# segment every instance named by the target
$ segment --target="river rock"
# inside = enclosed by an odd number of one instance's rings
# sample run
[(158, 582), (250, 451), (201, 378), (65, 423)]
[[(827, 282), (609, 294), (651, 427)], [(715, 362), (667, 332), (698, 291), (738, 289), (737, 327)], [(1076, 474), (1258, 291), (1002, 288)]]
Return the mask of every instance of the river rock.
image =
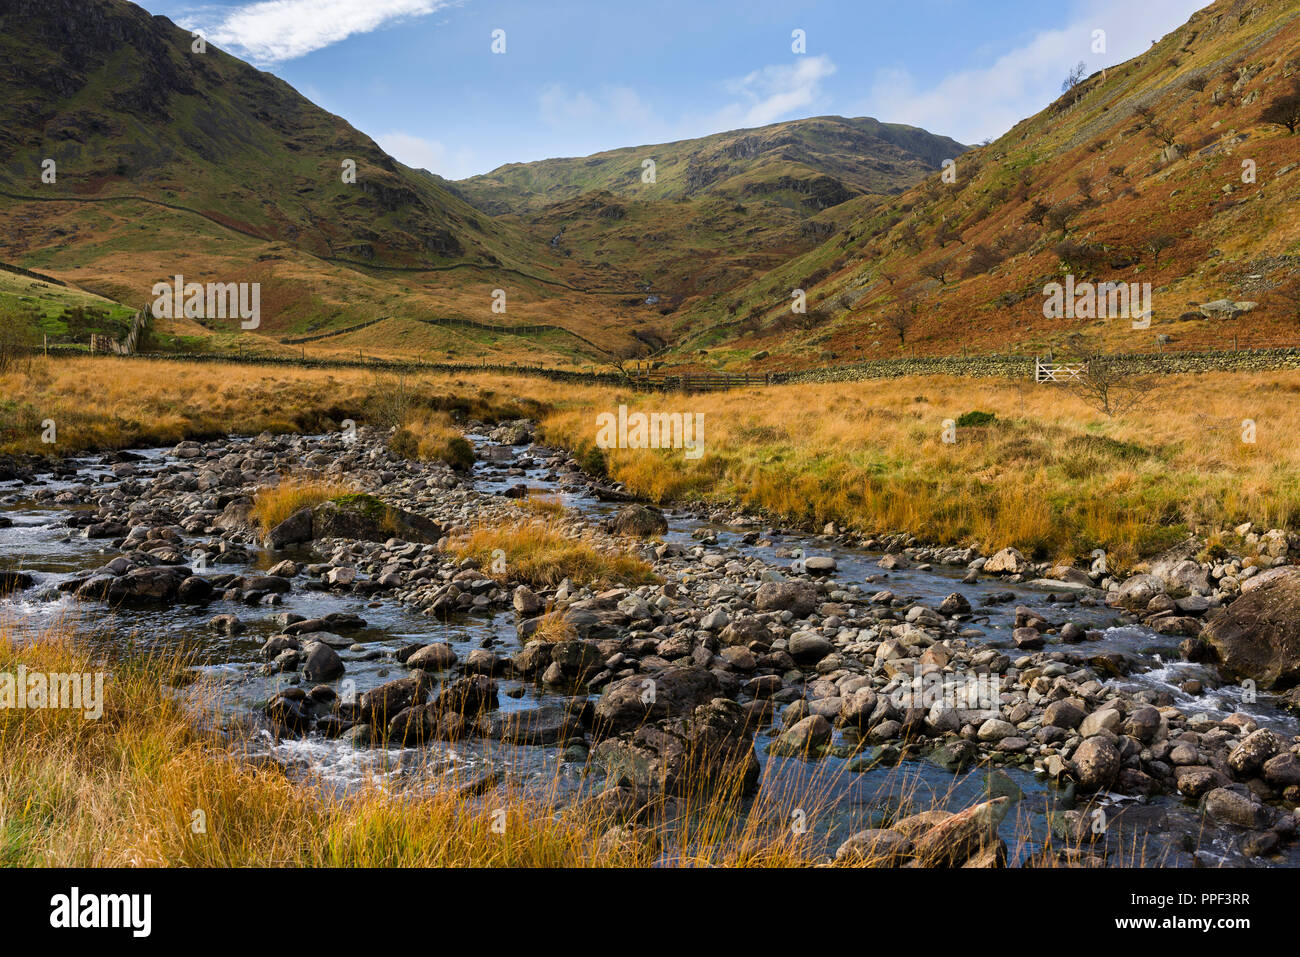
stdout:
[(834, 646), (830, 640), (815, 632), (809, 631), (802, 631), (790, 636), (787, 651), (797, 662), (806, 664), (815, 663), (823, 658), (833, 650)]
[(1267, 827), (1271, 817), (1269, 809), (1251, 792), (1228, 787), (1219, 787), (1207, 793), (1204, 799), (1204, 809), (1206, 814), (1218, 822), (1232, 824), (1245, 828), (1252, 829)]
[(912, 849), (912, 842), (906, 835), (892, 829), (876, 828), (856, 832), (841, 844), (835, 854), (835, 861), (859, 865), (868, 864), (874, 866), (896, 866), (908, 857)]
[(1258, 729), (1242, 740), (1230, 753), (1227, 762), (1234, 773), (1241, 777), (1254, 776), (1262, 769), (1266, 761), (1278, 753), (1282, 748), (1282, 743), (1273, 731), (1266, 729)]
[(929, 867), (959, 867), (987, 846), (997, 841), (997, 829), (1012, 805), (1009, 797), (998, 797), (953, 815), (929, 828), (914, 838), (913, 856), (919, 865)]
[(1068, 730), (1077, 729), (1087, 715), (1083, 703), (1076, 699), (1064, 698), (1049, 704), (1044, 713), (1043, 724)]
[(457, 657), (455, 650), (448, 643), (433, 643), (422, 647), (409, 656), (405, 663), (407, 667), (428, 672), (434, 672), (444, 670), (455, 664)]
[(305, 543), (313, 540), (313, 510), (309, 507), (295, 512), (268, 532), (264, 539), (264, 544), (271, 549), (281, 549), (294, 545)]
[(1262, 584), (1244, 593), (1209, 621), (1199, 637), (1213, 648), (1224, 672), (1232, 678), (1253, 678), (1261, 688), (1283, 687), (1300, 681), (1300, 567), (1289, 566), (1272, 570), (1278, 573)]
[(982, 570), (988, 574), (1019, 574), (1025, 570), (1027, 563), (1022, 554), (1016, 548), (1008, 547), (1002, 549), (989, 558)]
[(717, 696), (720, 690), (718, 678), (713, 672), (696, 667), (674, 666), (653, 675), (634, 675), (615, 681), (607, 687), (595, 706), (596, 725), (606, 733), (629, 730), (647, 721), (679, 715)]
[(437, 523), (425, 517), (391, 506), (370, 495), (345, 495), (338, 499), (322, 503), (312, 510), (312, 539), (336, 538), (382, 543), (394, 538), (409, 542), (435, 544), (442, 538), (443, 530)]
[(638, 504), (624, 506), (611, 520), (609, 526), (614, 533), (632, 537), (645, 538), (665, 534), (668, 529), (668, 522), (660, 511)]
[(391, 717), (412, 704), (421, 703), (427, 698), (434, 681), (423, 671), (416, 674), (385, 683), (367, 691), (360, 696), (358, 704), (362, 717), (369, 721), (373, 715), (377, 726), (382, 727), (386, 726)]
[(781, 756), (800, 756), (815, 757), (818, 750), (830, 741), (832, 734), (832, 726), (826, 718), (817, 714), (812, 714), (795, 723), (792, 727), (781, 734), (769, 747), (769, 754)]
[(1080, 791), (1094, 791), (1106, 788), (1113, 782), (1121, 766), (1120, 754), (1114, 743), (1105, 737), (1098, 736), (1088, 738), (1081, 743), (1074, 753), (1071, 763)]
[(302, 648), (305, 655), (304, 668), (304, 677), (309, 681), (331, 681), (344, 673), (345, 667), (337, 653), (325, 643), (316, 640)]
[(781, 582), (765, 582), (758, 588), (755, 598), (756, 607), (761, 611), (789, 611), (797, 618), (805, 618), (814, 611), (818, 603), (817, 588), (809, 582), (783, 581)]
[(33, 587), (35, 580), (29, 573), (9, 570), (0, 570), (0, 595), (22, 590)]

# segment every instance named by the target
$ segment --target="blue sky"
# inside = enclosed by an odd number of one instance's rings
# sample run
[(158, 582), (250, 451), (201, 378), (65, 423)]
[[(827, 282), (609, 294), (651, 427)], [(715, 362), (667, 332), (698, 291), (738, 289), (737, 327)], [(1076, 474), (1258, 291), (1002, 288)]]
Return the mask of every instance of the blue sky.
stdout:
[[(1203, 0), (645, 0), (144, 0), (143, 7), (201, 33), (218, 46), (278, 75), (322, 107), (342, 116), (402, 161), (454, 179), (488, 171), (500, 165), (680, 139), (807, 116), (836, 114), (912, 124), (970, 143), (997, 136), (1054, 99), (1070, 66), (1083, 59), (1091, 72), (1132, 57), (1184, 22)], [(492, 52), (495, 30), (504, 30), (505, 53)], [(805, 33), (805, 53), (793, 51), (795, 30)], [(1097, 31), (1104, 31), (1104, 52), (1096, 52)]]

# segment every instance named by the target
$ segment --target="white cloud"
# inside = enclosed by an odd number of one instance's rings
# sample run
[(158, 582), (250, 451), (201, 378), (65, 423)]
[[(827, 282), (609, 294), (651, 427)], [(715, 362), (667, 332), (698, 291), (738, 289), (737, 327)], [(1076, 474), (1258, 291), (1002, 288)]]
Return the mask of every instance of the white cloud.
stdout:
[(794, 63), (767, 66), (726, 84), (726, 90), (740, 99), (722, 109), (718, 115), (724, 129), (730, 127), (755, 127), (777, 122), (796, 112), (805, 113), (809, 107), (823, 100), (822, 81), (836, 72), (836, 67), (827, 55), (811, 57), (801, 56)]
[(408, 166), (426, 169), (449, 179), (460, 179), (480, 172), (481, 161), (477, 160), (473, 152), (466, 149), (452, 150), (439, 141), (424, 138), (401, 131), (395, 131), (374, 136), (376, 143), (386, 152)]
[(200, 22), (186, 25), (199, 30), (209, 40), (221, 48), (230, 50), (262, 66), (293, 59), (341, 41), (355, 34), (367, 33), (387, 24), (430, 14), (447, 7), (459, 5), (459, 0), (262, 0), (215, 14), (217, 19), (206, 22), (201, 17), (215, 15), (207, 11), (200, 15)]
[[(1086, 0), (1066, 27), (1040, 32), (1019, 47), (1004, 54), (987, 67), (949, 73), (928, 86), (902, 69), (880, 69), (862, 111), (883, 120), (920, 126), (969, 144), (1001, 135), (1027, 116), (1036, 113), (1059, 95), (1061, 82), (1073, 65), (1083, 59), (1089, 73), (1135, 57), (1205, 4), (1205, 0), (1152, 0), (1143, 4), (1126, 0)], [(1106, 31), (1106, 53), (1092, 53), (1093, 30)]]

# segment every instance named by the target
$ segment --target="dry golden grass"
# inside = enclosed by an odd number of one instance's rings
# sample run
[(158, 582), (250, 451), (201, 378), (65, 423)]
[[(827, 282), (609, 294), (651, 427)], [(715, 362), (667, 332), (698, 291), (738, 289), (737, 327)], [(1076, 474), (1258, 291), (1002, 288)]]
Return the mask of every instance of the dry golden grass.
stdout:
[(717, 866), (798, 866), (817, 862), (816, 853), (787, 828), (770, 826), (789, 817), (780, 803), (742, 815), (739, 780), (685, 796), (686, 815), (673, 820), (652, 815), (636, 832), (655, 840), (605, 838), (614, 818), (590, 802), (577, 800), (557, 813), (554, 788), (528, 791), (503, 786), (477, 799), (458, 781), (413, 779), (403, 787), (373, 784), (342, 798), (311, 779), (293, 779), (272, 764), (247, 762), (192, 706), (218, 707), (219, 688), (206, 686), (186, 704), (172, 689), (184, 682), (188, 661), (180, 654), (99, 659), (65, 627), (34, 635), (0, 627), (0, 671), (79, 673), (106, 671), (104, 711), (99, 720), (87, 720), (78, 710), (0, 709), (0, 864), (11, 866), (257, 866), (532, 867), (629, 866), (649, 864), (662, 850), (673, 862)]
[(567, 511), (559, 495), (548, 494), (535, 489), (530, 489), (526, 498), (509, 500), (517, 507), (531, 514), (543, 517), (556, 518), (563, 516)]
[(659, 582), (648, 563), (634, 556), (599, 545), (589, 537), (580, 537), (561, 528), (557, 523), (544, 519), (526, 519), (506, 524), (483, 524), (472, 529), (464, 536), (451, 542), (448, 549), (458, 557), (475, 559), (484, 573), (503, 581), (518, 581), (537, 587), (553, 587), (567, 578), (580, 585), (634, 585)]
[(256, 493), (250, 517), (264, 532), (268, 532), (295, 513), (304, 508), (309, 508), (356, 491), (355, 486), (332, 480), (310, 476), (287, 475), (276, 485), (259, 488)]
[[(702, 412), (705, 454), (692, 462), (679, 451), (611, 450), (603, 453), (610, 475), (653, 500), (705, 498), (738, 502), (817, 527), (829, 521), (867, 532), (908, 532), (935, 543), (977, 542), (990, 549), (1012, 544), (1043, 559), (1079, 559), (1102, 547), (1120, 569), (1194, 531), (1210, 531), (1248, 521), (1294, 529), (1300, 521), (1300, 443), (1300, 371), (1162, 377), (1144, 406), (1124, 418), (1108, 419), (1066, 389), (1007, 381), (927, 377), (740, 390), (693, 396), (608, 396), (603, 406), (590, 394), (561, 403), (543, 423), (548, 441), (590, 451), (596, 434), (595, 414), (626, 402), (631, 409)], [(954, 445), (942, 441), (944, 423), (976, 409), (997, 415), (988, 427), (958, 428)], [(1250, 418), (1256, 425), (1256, 443), (1241, 442), (1242, 422)]]
[(545, 612), (539, 616), (537, 627), (528, 637), (529, 642), (537, 641), (547, 643), (552, 643), (570, 640), (578, 637), (577, 632), (563, 609), (556, 610), (549, 605)]
[[(702, 395), (644, 395), (608, 388), (492, 374), (415, 376), (411, 391), (433, 403), (420, 416), (457, 409), (470, 417), (543, 415), (543, 437), (573, 450), (649, 499), (724, 499), (767, 511), (783, 521), (820, 525), (828, 521), (866, 532), (905, 531), (935, 542), (976, 542), (989, 549), (1011, 544), (1044, 559), (1079, 559), (1102, 547), (1119, 570), (1193, 531), (1208, 533), (1246, 521), (1295, 529), (1300, 523), (1300, 442), (1300, 370), (1160, 377), (1146, 404), (1121, 418), (1109, 419), (1063, 388), (1003, 380), (926, 377), (751, 389)], [(59, 450), (113, 447), (224, 432), (321, 428), (350, 415), (363, 423), (374, 377), (363, 370), (306, 370), (107, 359), (37, 360), (27, 369), (0, 376), (0, 451), (50, 451), (40, 443), (40, 422), (48, 416), (59, 424)], [(687, 460), (681, 450), (596, 450), (597, 415), (622, 403), (644, 411), (703, 412), (703, 458)], [(956, 444), (942, 442), (944, 422), (976, 409), (997, 415), (990, 426), (957, 429)], [(1256, 443), (1241, 442), (1241, 423), (1255, 422)]]
[(437, 461), (456, 469), (466, 470), (472, 467), (475, 460), (473, 446), (455, 426), (449, 413), (436, 413), (411, 420), (394, 434), (389, 442), (389, 448), (399, 455), (424, 461)]

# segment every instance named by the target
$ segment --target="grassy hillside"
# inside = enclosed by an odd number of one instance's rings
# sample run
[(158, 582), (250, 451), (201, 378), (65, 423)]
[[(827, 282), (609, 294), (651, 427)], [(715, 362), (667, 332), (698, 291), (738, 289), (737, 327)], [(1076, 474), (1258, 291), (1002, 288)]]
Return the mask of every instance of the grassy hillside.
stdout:
[[(501, 223), (518, 225), (575, 262), (591, 263), (604, 274), (625, 276), (639, 294), (622, 303), (642, 318), (634, 336), (647, 348), (659, 348), (682, 333), (680, 319), (700, 297), (722, 295), (812, 248), (891, 196), (914, 184), (966, 148), (955, 141), (915, 128), (865, 118), (817, 117), (669, 143), (618, 149), (583, 157), (514, 164), (448, 186)], [(653, 162), (653, 182), (646, 182), (646, 162)]]
[[(754, 353), (771, 353), (763, 363), (773, 367), (849, 361), (907, 353), (954, 354), (1011, 350), (1040, 354), (1079, 333), (1115, 350), (1184, 349), (1300, 343), (1296, 289), (1300, 274), (1300, 138), (1267, 119), (1266, 110), (1300, 83), (1300, 6), (1280, 0), (1247, 4), (1218, 0), (1133, 60), (1093, 76), (996, 141), (959, 158), (955, 184), (935, 175), (897, 199), (867, 212), (815, 249), (778, 267), (741, 291), (704, 300), (681, 320), (684, 327), (708, 330), (685, 343), (691, 349), (710, 347), (713, 361), (747, 364)], [(1145, 330), (1119, 320), (1045, 320), (1043, 286), (1069, 273), (1083, 280), (1152, 283), (1153, 323)], [(1208, 319), (1199, 306), (1223, 299), (1256, 305)], [(791, 289), (809, 290), (809, 312), (797, 317), (789, 308)], [(1255, 182), (1243, 182), (1246, 160), (1253, 162)]]
[[(584, 157), (509, 164), (489, 173), (455, 182), (452, 187), (478, 207), (495, 215), (531, 212), (593, 192), (608, 192), (627, 200), (677, 200), (711, 194), (738, 201), (760, 196), (806, 210), (818, 211), (860, 194), (894, 192), (914, 178), (937, 168), (943, 159), (957, 156), (966, 148), (956, 141), (916, 128), (864, 118), (849, 119), (832, 116), (805, 119), (663, 144), (621, 148)], [(644, 161), (654, 161), (655, 183), (643, 182)]]
[[(189, 33), (122, 0), (13, 0), (0, 13), (0, 136), (7, 144), (0, 163), (0, 260), (42, 271), (135, 309), (146, 300), (153, 284), (179, 273), (194, 281), (261, 282), (263, 327), (253, 336), (228, 327), (186, 329), (222, 347), (244, 338), (265, 349), (284, 338), (389, 315), (466, 318), (507, 323), (553, 321), (572, 295), (584, 301), (589, 278), (553, 250), (508, 224), (496, 223), (441, 187), (434, 177), (396, 162), (345, 121), (314, 106), (282, 81), (212, 47), (195, 53)], [(491, 290), (504, 287), (516, 297), (504, 318), (491, 312)], [(355, 182), (345, 182), (345, 162), (355, 164)], [(47, 160), (53, 160), (54, 182), (46, 181)]]

